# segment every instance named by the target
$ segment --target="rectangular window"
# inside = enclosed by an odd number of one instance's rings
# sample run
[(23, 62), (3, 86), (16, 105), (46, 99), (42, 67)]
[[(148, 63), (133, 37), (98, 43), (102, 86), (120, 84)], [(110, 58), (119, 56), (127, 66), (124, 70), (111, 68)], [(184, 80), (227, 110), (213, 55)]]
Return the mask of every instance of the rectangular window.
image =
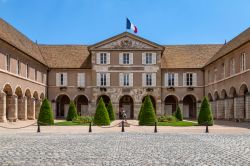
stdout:
[(107, 84), (107, 77), (106, 73), (101, 73), (100, 76), (100, 85), (102, 86), (106, 86)]
[(208, 70), (208, 83), (210, 83), (210, 70)]
[(175, 83), (174, 77), (174, 73), (168, 73), (168, 86), (174, 86), (174, 81)]
[(107, 64), (107, 54), (105, 53), (100, 53), (100, 64)]
[(20, 75), (21, 67), (21, 65), (20, 60), (17, 60), (17, 74)]
[(37, 70), (35, 68), (35, 81), (37, 81)]
[(85, 85), (85, 73), (78, 73), (78, 87), (84, 87)]
[(225, 68), (225, 65), (226, 64), (222, 63), (222, 78), (225, 78), (226, 75), (225, 70), (226, 72)]
[(26, 78), (29, 78), (29, 64), (26, 64)]
[(10, 71), (10, 56), (8, 55), (6, 55), (6, 70), (9, 71)]
[(146, 74), (146, 86), (152, 86), (152, 74)]
[(247, 54), (243, 53), (241, 55), (241, 71), (247, 70), (246, 69), (246, 55)]
[(187, 73), (186, 76), (186, 85), (188, 86), (192, 86), (193, 84), (193, 73)]
[(60, 85), (63, 86), (64, 84), (64, 74), (62, 73), (60, 73)]
[(123, 85), (125, 86), (129, 86), (129, 74), (127, 73), (126, 72), (123, 76)]
[(129, 53), (123, 53), (123, 64), (129, 64)]
[(230, 69), (231, 72), (230, 73), (231, 75), (235, 74), (235, 59), (233, 57), (230, 61), (231, 71)]
[(218, 81), (217, 80), (217, 68), (214, 68), (214, 82)]
[(146, 64), (152, 64), (152, 53), (146, 53)]
[(41, 83), (44, 83), (44, 75), (41, 71)]

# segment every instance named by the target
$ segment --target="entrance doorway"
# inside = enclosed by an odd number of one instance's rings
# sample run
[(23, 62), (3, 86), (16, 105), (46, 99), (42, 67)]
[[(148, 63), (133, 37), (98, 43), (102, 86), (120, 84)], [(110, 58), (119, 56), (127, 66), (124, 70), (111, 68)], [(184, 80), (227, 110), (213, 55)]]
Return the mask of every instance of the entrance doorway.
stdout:
[(122, 97), (119, 102), (119, 117), (120, 119), (124, 118), (122, 116), (122, 111), (124, 110), (126, 114), (128, 119), (134, 119), (134, 106), (132, 97), (128, 95), (126, 95)]

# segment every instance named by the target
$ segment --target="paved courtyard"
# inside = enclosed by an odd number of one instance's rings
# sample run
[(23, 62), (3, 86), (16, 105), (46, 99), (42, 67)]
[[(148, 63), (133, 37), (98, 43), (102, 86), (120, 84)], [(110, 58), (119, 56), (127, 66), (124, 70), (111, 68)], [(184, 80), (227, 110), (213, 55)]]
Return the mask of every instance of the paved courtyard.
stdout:
[(56, 165), (60, 166), (69, 165), (118, 165), (141, 165), (145, 166), (154, 165), (184, 165), (191, 166), (206, 165), (231, 166), (229, 165), (245, 166), (250, 165), (250, 133), (238, 134), (214, 134), (196, 133), (192, 134), (172, 133), (143, 133), (127, 132), (123, 133), (119, 132), (107, 133), (75, 133), (71, 134), (67, 133), (16, 133), (0, 133), (0, 165), (49, 165)]

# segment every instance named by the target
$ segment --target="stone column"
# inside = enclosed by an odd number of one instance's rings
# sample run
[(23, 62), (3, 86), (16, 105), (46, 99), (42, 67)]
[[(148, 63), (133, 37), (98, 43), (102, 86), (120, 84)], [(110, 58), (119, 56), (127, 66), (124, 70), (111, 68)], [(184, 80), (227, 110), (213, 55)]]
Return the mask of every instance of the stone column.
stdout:
[(18, 98), (18, 119), (21, 120), (27, 120), (27, 98), (25, 97), (21, 97), (23, 98)]
[(224, 101), (222, 100), (217, 100), (217, 117), (215, 118), (220, 119), (224, 119)]
[(4, 93), (0, 93), (0, 122), (6, 122), (7, 121), (6, 116), (6, 94)]
[(38, 119), (39, 114), (41, 106), (41, 102), (42, 104), (41, 100), (35, 100), (35, 118)]
[(234, 97), (234, 115), (235, 119), (241, 120), (244, 119), (244, 96), (240, 96), (238, 97)]
[(249, 92), (246, 96), (246, 102), (245, 105), (246, 103), (245, 109), (246, 107), (246, 121), (250, 121), (250, 94)]
[(225, 119), (228, 120), (232, 120), (234, 117), (234, 102), (233, 98), (228, 98), (224, 100), (225, 114)]
[(18, 107), (17, 105), (18, 103), (17, 96), (13, 95), (11, 96), (6, 96), (7, 98), (7, 103), (6, 101), (7, 108), (6, 106), (7, 110), (7, 120), (11, 121), (9, 122), (13, 122), (17, 121), (17, 111)]
[(27, 116), (29, 120), (34, 120), (35, 118), (35, 99), (33, 98), (28, 98), (27, 103)]

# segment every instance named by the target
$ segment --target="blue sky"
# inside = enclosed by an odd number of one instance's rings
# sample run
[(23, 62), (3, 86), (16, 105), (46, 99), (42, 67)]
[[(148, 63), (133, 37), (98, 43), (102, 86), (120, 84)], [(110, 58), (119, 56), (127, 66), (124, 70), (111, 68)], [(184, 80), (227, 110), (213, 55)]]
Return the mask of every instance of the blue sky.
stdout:
[(112, 36), (126, 31), (125, 26), (125, 18), (128, 17), (138, 28), (138, 35), (154, 42), (167, 45), (176, 44), (203, 44), (224, 43), (225, 40), (229, 40), (250, 26), (250, 0), (0, 0), (0, 17), (8, 22), (34, 41), (37, 39), (38, 43), (49, 44), (93, 44)]

